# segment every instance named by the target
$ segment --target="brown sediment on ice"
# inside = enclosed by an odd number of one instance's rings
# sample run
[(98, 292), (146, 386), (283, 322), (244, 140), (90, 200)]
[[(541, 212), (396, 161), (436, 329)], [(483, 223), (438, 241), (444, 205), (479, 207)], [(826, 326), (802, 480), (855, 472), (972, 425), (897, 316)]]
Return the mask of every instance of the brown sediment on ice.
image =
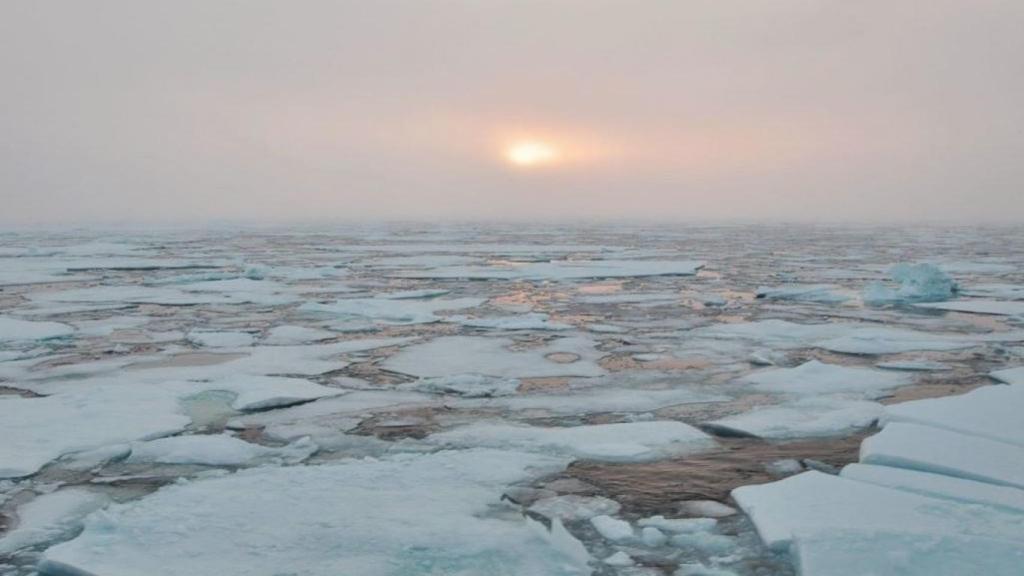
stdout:
[(878, 400), (881, 404), (896, 404), (908, 401), (958, 395), (963, 394), (982, 386), (991, 384), (980, 376), (966, 381), (921, 383), (895, 389), (888, 395)]
[(755, 439), (719, 439), (720, 450), (691, 456), (648, 463), (626, 463), (616, 464), (588, 461), (576, 461), (567, 468), (562, 476), (576, 479), (597, 487), (602, 494), (619, 502), (628, 511), (643, 514), (659, 513), (664, 514), (675, 509), (680, 500), (714, 500), (727, 503), (731, 490), (740, 486), (770, 482), (778, 479), (766, 470), (766, 465), (782, 459), (816, 460), (837, 468), (857, 461), (860, 443), (868, 434), (862, 433), (846, 437), (786, 442), (771, 442)]
[(669, 372), (711, 368), (712, 364), (707, 360), (701, 357), (683, 358), (667, 357), (649, 361), (640, 361), (630, 355), (619, 355), (604, 356), (598, 363), (601, 367), (611, 372), (617, 372), (633, 370), (645, 370), (664, 371)]
[(521, 394), (535, 392), (546, 392), (561, 391), (569, 389), (570, 385), (570, 378), (566, 377), (539, 377), (535, 378), (526, 378), (520, 379), (520, 383), (516, 391)]

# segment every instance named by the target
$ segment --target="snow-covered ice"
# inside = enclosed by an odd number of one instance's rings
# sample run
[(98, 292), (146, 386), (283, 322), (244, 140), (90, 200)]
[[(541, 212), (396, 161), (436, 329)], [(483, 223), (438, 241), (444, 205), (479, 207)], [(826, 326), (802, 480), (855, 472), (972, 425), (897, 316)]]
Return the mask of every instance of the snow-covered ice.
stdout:
[(538, 470), (557, 470), (562, 462), (545, 456), (500, 451), (473, 450), (282, 468), (262, 467), (224, 476), (173, 485), (139, 501), (113, 505), (86, 518), (84, 531), (77, 538), (46, 550), (42, 567), (45, 574), (71, 569), (107, 576), (179, 576), (183, 574), (217, 574), (221, 576), (267, 576), (293, 573), (308, 576), (355, 574), (363, 576), (450, 574), (488, 574), (514, 576), (570, 576), (590, 573), (580, 546), (557, 522), (550, 530), (521, 516), (493, 514), (504, 486), (530, 477)]
[(902, 374), (862, 368), (825, 364), (814, 359), (794, 368), (785, 368), (760, 370), (743, 377), (739, 381), (751, 384), (760, 391), (805, 396), (841, 393), (851, 393), (862, 394), (867, 397), (874, 397), (884, 390), (912, 383), (912, 378)]

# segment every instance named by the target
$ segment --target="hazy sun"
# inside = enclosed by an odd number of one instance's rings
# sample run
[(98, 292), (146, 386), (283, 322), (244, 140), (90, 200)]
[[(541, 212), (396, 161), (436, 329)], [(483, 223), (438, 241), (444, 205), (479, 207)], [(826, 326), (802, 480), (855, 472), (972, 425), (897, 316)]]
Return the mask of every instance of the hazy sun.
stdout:
[(505, 156), (508, 162), (516, 166), (525, 167), (537, 166), (552, 163), (558, 161), (561, 154), (559, 150), (554, 146), (548, 143), (540, 141), (520, 141), (510, 144), (505, 151)]

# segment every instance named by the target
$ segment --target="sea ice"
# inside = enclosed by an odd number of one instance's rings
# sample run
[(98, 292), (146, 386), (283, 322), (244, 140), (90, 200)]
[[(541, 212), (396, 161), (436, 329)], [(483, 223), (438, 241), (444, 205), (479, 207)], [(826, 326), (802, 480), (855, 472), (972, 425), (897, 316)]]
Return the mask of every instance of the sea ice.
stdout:
[(1024, 546), (1018, 541), (970, 536), (956, 533), (940, 534), (907, 534), (896, 529), (858, 530), (837, 529), (829, 533), (816, 533), (798, 539), (793, 554), (799, 574), (809, 576), (891, 575), (908, 576), (962, 576), (970, 574), (990, 576), (1017, 576), (1024, 565)]
[(905, 492), (814, 471), (810, 471), (768, 484), (740, 487), (732, 491), (733, 498), (752, 520), (762, 541), (772, 549), (785, 549), (795, 537), (799, 540), (826, 535), (842, 530), (861, 531), (868, 535), (898, 528), (902, 533), (935, 536), (958, 534), (997, 538), (1011, 538), (1024, 545), (1024, 515)]
[(917, 307), (981, 314), (996, 315), (1017, 316), (1024, 315), (1024, 302), (1020, 301), (1011, 301), (989, 300), (975, 299), (977, 300), (964, 300), (944, 302), (916, 304)]
[(450, 447), (487, 447), (546, 453), (573, 458), (629, 462), (642, 461), (702, 451), (714, 447), (714, 440), (696, 428), (677, 421), (653, 421), (564, 427), (545, 427), (481, 422), (434, 434), (426, 438), (427, 443)]
[(963, 289), (960, 293), (965, 296), (985, 298), (990, 298), (998, 300), (1024, 300), (1024, 285), (1010, 284), (977, 284)]
[(887, 406), (884, 421), (889, 422), (902, 422), (926, 425), (1013, 444), (1024, 447), (1024, 420), (1021, 416), (1021, 408), (1024, 404), (1024, 386), (1011, 385), (1007, 386), (984, 386), (961, 395), (918, 400)]
[(0, 397), (0, 478), (30, 476), (47, 463), (65, 454), (146, 438), (156, 437), (177, 432), (189, 423), (189, 418), (178, 412), (178, 399), (174, 394), (158, 393), (144, 386), (135, 387), (95, 385), (57, 395), (39, 398)]
[(1024, 513), (1024, 490), (1016, 488), (939, 474), (895, 467), (864, 464), (849, 464), (843, 468), (840, 475), (845, 478), (934, 497), (1000, 507)]
[(621, 508), (620, 504), (613, 500), (599, 496), (583, 496), (572, 494), (555, 496), (538, 500), (529, 507), (530, 511), (552, 519), (556, 518), (564, 520), (586, 520), (599, 515), (613, 515), (618, 513)]
[(945, 371), (953, 369), (949, 364), (939, 362), (924, 360), (918, 360), (916, 361), (894, 361), (877, 363), (876, 367), (888, 370), (909, 371), (913, 372), (920, 371)]
[(927, 426), (898, 422), (887, 424), (880, 433), (866, 439), (861, 445), (860, 458), (861, 463), (906, 468), (1020, 488), (1024, 488), (1024, 447)]
[(268, 333), (262, 344), (269, 345), (291, 345), (328, 340), (337, 337), (336, 333), (326, 330), (302, 326), (290, 325), (284, 325), (272, 328)]
[(1016, 368), (1005, 369), (991, 372), (990, 376), (995, 379), (1004, 383), (1014, 385), (1024, 385), (1024, 367), (1014, 367)]
[(665, 389), (621, 388), (589, 388), (563, 394), (541, 393), (504, 396), (491, 399), (468, 399), (459, 401), (455, 404), (462, 407), (501, 408), (516, 411), (541, 411), (552, 414), (567, 415), (609, 412), (620, 413), (648, 412), (673, 405), (707, 403), (728, 401), (729, 397), (721, 395), (713, 395), (687, 387)]
[(405, 278), (426, 279), (512, 280), (545, 281), (663, 276), (693, 276), (704, 266), (704, 262), (685, 261), (634, 260), (558, 260), (554, 261), (506, 264), (501, 266), (444, 266), (426, 270), (417, 270), (397, 272), (394, 276)]
[(849, 367), (822, 363), (816, 360), (812, 360), (793, 368), (767, 369), (754, 372), (739, 379), (739, 381), (751, 384), (759, 391), (790, 394), (805, 397), (813, 395), (841, 393), (855, 393), (870, 397), (877, 397), (881, 391), (911, 383), (913, 379), (907, 375), (865, 368)]
[(315, 303), (304, 303), (297, 309), (302, 312), (319, 315), (328, 315), (350, 320), (366, 320), (384, 324), (403, 325), (439, 322), (445, 318), (438, 313), (447, 310), (458, 310), (477, 307), (486, 301), (482, 298), (436, 299), (419, 300), (415, 299), (399, 300), (384, 298), (351, 298), (327, 304)]
[(226, 435), (187, 435), (169, 437), (143, 442), (132, 443), (130, 454), (127, 459), (127, 463), (195, 464), (217, 466), (239, 466), (257, 462), (273, 462), (298, 463), (307, 458), (317, 450), (317, 446), (307, 438), (281, 448), (270, 448), (251, 443)]
[(884, 406), (874, 402), (837, 397), (824, 396), (803, 398), (779, 405), (756, 408), (748, 412), (715, 420), (705, 423), (706, 428), (720, 432), (775, 439), (788, 439), (804, 437), (843, 435), (873, 425), (884, 413)]
[(65, 337), (74, 334), (75, 330), (72, 326), (56, 322), (43, 322), (29, 321), (6, 317), (0, 317), (0, 342), (11, 342), (37, 340), (47, 340)]
[(245, 332), (219, 331), (194, 331), (188, 333), (187, 338), (189, 341), (203, 347), (212, 348), (235, 347), (244, 347), (249, 346), (253, 343), (254, 339), (252, 334)]
[(935, 302), (945, 300), (953, 297), (958, 289), (956, 283), (939, 268), (932, 264), (903, 264), (897, 265), (890, 269), (890, 274), (893, 280), (900, 284), (899, 288), (894, 289), (878, 283), (871, 284), (865, 290), (863, 298), (866, 304), (875, 305), (914, 302)]
[(633, 539), (635, 535), (632, 527), (629, 522), (606, 515), (601, 515), (590, 518), (590, 522), (598, 533), (606, 539), (616, 542), (620, 542)]
[(453, 394), (468, 398), (507, 396), (515, 394), (520, 384), (519, 379), (495, 377), (478, 374), (461, 374), (457, 375), (423, 378), (401, 387), (429, 393)]
[(448, 319), (448, 321), (458, 323), (468, 327), (502, 330), (547, 330), (554, 331), (569, 330), (574, 327), (568, 324), (551, 321), (547, 314), (537, 313), (529, 313), (513, 316), (476, 318), (461, 316), (456, 316)]
[(106, 576), (180, 576), (184, 574), (216, 574), (220, 576), (267, 576), (300, 573), (304, 576), (334, 576), (340, 574), (367, 576), (450, 574), (491, 574), (497, 576), (572, 576), (590, 573), (582, 547), (555, 520), (550, 531), (524, 517), (491, 513), (506, 485), (559, 469), (564, 463), (544, 456), (486, 450), (473, 450), (422, 455), (399, 455), (382, 460), (362, 459), (314, 466), (264, 467), (169, 486), (137, 501), (116, 505), (86, 518), (84, 531), (75, 539), (48, 549), (40, 568), (44, 574), (67, 574), (71, 569)]
[[(572, 336), (555, 339), (542, 345), (524, 349), (511, 349), (514, 340), (503, 338), (462, 336), (446, 336), (406, 347), (382, 363), (384, 367), (390, 370), (423, 377), (439, 377), (463, 374), (478, 374), (507, 378), (519, 378), (569, 376), (592, 377), (606, 373), (595, 363), (604, 354), (594, 348), (594, 341), (582, 336)], [(551, 361), (551, 354), (562, 353), (578, 356), (579, 360), (567, 363)]]
[(781, 300), (823, 303), (840, 303), (850, 299), (846, 296), (836, 292), (837, 286), (826, 284), (816, 284), (814, 285), (791, 285), (776, 287), (761, 287), (757, 289), (756, 298), (768, 300)]
[(54, 541), (71, 535), (80, 528), (84, 517), (108, 504), (109, 499), (101, 493), (79, 488), (68, 488), (41, 495), (17, 508), (17, 522), (14, 529), (0, 537), (0, 557), (11, 554), (21, 549)]

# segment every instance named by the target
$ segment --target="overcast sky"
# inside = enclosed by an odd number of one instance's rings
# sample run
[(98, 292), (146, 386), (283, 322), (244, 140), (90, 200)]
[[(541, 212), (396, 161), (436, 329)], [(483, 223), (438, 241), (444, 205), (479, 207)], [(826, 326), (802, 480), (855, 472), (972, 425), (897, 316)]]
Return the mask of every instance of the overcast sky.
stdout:
[[(652, 218), (663, 220), (891, 220), (1024, 221), (1024, 0), (700, 0), (465, 0), (261, 1), (257, 0), (91, 1), (5, 0), (0, 10), (0, 224), (244, 220)], [(514, 166), (505, 159), (506, 148), (523, 139), (556, 147), (560, 159), (541, 166)]]

